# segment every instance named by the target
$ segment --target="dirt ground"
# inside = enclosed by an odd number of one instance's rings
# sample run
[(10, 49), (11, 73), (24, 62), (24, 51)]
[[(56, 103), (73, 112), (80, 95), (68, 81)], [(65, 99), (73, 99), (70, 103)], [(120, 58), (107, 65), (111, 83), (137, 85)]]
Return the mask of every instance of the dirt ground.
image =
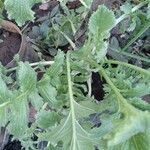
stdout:
[[(37, 22), (33, 23), (29, 23), (25, 25), (27, 30), (28, 31), (24, 34), (26, 35), (24, 39), (26, 41), (22, 41), (22, 40), (21, 36), (17, 33), (12, 33), (3, 29), (0, 29), (0, 60), (2, 64), (2, 65), (10, 67), (14, 66), (15, 64), (11, 62), (16, 54), (19, 52), (19, 51), (21, 47), (21, 60), (25, 61), (36, 62), (39, 60), (38, 50), (36, 51), (33, 47), (33, 42), (32, 40), (28, 38), (30, 34), (30, 32), (33, 28), (35, 26), (39, 23)], [(59, 4), (56, 0), (49, 1), (49, 4), (46, 6), (49, 7), (45, 9), (45, 7), (40, 4), (34, 6), (33, 9), (36, 13), (36, 20), (37, 20), (47, 15), (55, 6), (59, 5)], [(101, 81), (99, 76), (97, 74), (93, 74), (93, 80), (92, 89), (93, 89), (92, 93), (95, 97), (97, 100), (101, 100), (103, 98), (104, 94), (102, 85), (103, 81)], [(92, 6), (91, 10), (94, 11), (97, 9), (98, 5), (103, 4), (104, 4), (110, 8), (110, 9), (114, 9), (118, 7), (122, 4), (123, 0), (95, 0), (92, 5)], [(87, 15), (87, 20), (83, 21), (75, 36), (75, 41), (78, 46), (81, 46), (86, 38), (84, 34), (86, 30), (88, 19), (89, 17), (91, 12)], [(0, 150), (21, 150), (21, 145), (19, 141), (12, 141), (11, 143), (11, 136), (7, 136), (3, 146)], [(76, 0), (76, 1), (68, 3), (68, 8), (71, 9), (75, 9), (81, 6), (79, 0)], [(43, 51), (43, 52), (41, 57), (47, 60), (51, 60), (52, 56), (47, 52)], [(1, 131), (0, 138), (0, 142), (4, 140), (4, 134), (8, 132)], [(114, 31), (113, 35), (114, 35), (118, 36), (118, 32)], [(63, 47), (68, 48), (68, 44)], [(147, 99), (145, 96), (145, 100), (149, 99), (149, 96)], [(30, 117), (32, 118), (32, 112)]]

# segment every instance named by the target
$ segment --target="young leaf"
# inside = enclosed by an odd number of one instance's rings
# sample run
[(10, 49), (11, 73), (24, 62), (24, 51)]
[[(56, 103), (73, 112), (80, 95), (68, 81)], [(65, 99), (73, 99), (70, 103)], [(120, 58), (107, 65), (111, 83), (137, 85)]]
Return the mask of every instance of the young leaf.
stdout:
[(50, 83), (54, 86), (56, 87), (59, 86), (60, 82), (60, 78), (59, 80), (61, 74), (63, 70), (64, 59), (65, 55), (63, 51), (58, 51), (58, 52), (55, 58), (55, 63), (53, 64), (48, 68), (46, 72), (46, 76), (48, 76), (50, 80)]
[(51, 85), (49, 79), (46, 80), (46, 79), (47, 78), (43, 79), (38, 83), (38, 90), (40, 94), (44, 100), (49, 102), (50, 106), (55, 106), (57, 102), (56, 98), (57, 94), (57, 90)]
[(62, 51), (58, 51), (58, 53), (56, 57), (55, 58), (55, 63), (53, 64), (47, 69), (45, 74), (41, 80), (39, 81), (38, 86), (38, 90), (41, 95), (45, 101), (48, 101), (51, 106), (56, 106), (57, 102), (56, 95), (57, 97), (57, 92), (56, 88), (58, 88), (61, 84), (60, 77), (62, 73), (63, 69), (64, 59), (64, 53)]
[(120, 10), (124, 12), (125, 14), (129, 14), (131, 12), (132, 8), (132, 4), (131, 4), (128, 2), (126, 3), (120, 7)]
[(115, 23), (115, 17), (113, 11), (109, 10), (108, 8), (103, 5), (99, 6), (97, 11), (93, 13), (90, 19), (89, 24), (89, 30), (93, 35), (98, 34), (96, 33), (102, 34), (106, 32), (107, 32), (114, 27)]
[(34, 19), (34, 13), (31, 9), (31, 8), (34, 4), (39, 2), (43, 0), (5, 0), (4, 4), (6, 9), (8, 12), (8, 17), (11, 19), (15, 19), (16, 23), (20, 26), (22, 26), (25, 22), (29, 20), (33, 21)]
[(30, 67), (29, 63), (26, 63), (20, 62), (19, 65), (17, 72), (18, 78), (18, 84), (20, 87), (20, 91), (23, 92), (25, 93), (23, 94), (29, 94), (34, 91), (35, 91), (36, 87), (37, 77), (35, 71)]
[(36, 91), (32, 92), (29, 96), (29, 99), (34, 108), (38, 111), (42, 108), (43, 104), (43, 98), (39, 95), (38, 91)]
[(60, 116), (55, 112), (50, 112), (43, 110), (41, 110), (36, 116), (36, 122), (40, 128), (46, 129), (53, 126), (60, 121)]
[(90, 43), (87, 44), (86, 52), (88, 49), (88, 52), (91, 46), (91, 53), (89, 54), (93, 54), (97, 62), (100, 62), (106, 55), (108, 46), (108, 42), (106, 41), (104, 41), (104, 39), (108, 39), (109, 35), (109, 30), (110, 30), (114, 27), (115, 23), (115, 17), (113, 11), (109, 10), (106, 6), (102, 5), (100, 5), (97, 10), (97, 11), (93, 13), (89, 20), (89, 27), (88, 25), (89, 31), (89, 39), (91, 39)]

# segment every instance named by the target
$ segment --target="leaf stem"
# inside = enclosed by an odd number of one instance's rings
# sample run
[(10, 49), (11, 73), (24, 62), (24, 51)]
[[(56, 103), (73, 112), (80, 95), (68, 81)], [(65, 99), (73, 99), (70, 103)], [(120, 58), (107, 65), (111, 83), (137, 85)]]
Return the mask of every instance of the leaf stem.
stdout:
[[(43, 61), (45, 62), (39, 62), (31, 63), (29, 64), (32, 68), (33, 67), (40, 65), (45, 66), (51, 65), (55, 62), (53, 61)], [(12, 68), (11, 68), (7, 70), (6, 69), (6, 73), (9, 73), (14, 71), (18, 68), (16, 67)]]
[(150, 59), (142, 57), (143, 56), (134, 55), (136, 54), (131, 54), (127, 52), (125, 52), (121, 50), (117, 50), (111, 47), (109, 47), (111, 50), (119, 54), (125, 55), (125, 56), (133, 58), (139, 60), (149, 63), (150, 63)]
[(74, 50), (76, 47), (76, 45), (74, 43), (64, 32), (60, 31), (60, 32), (69, 43)]
[(128, 57), (129, 57), (139, 60), (149, 63), (150, 63), (150, 59), (142, 57), (143, 56), (134, 55), (136, 54), (131, 54), (127, 52), (121, 51), (116, 51), (119, 53)]
[[(132, 8), (131, 13), (135, 12), (136, 11), (148, 3), (148, 1), (143, 1), (145, 2), (142, 2), (134, 7)], [(124, 14), (119, 17), (116, 21), (116, 25), (126, 18), (130, 16), (130, 12), (129, 14)]]
[(92, 94), (92, 84), (91, 86), (92, 82), (92, 77), (91, 75), (87, 81), (88, 89), (88, 94), (87, 94), (90, 98)]
[(117, 97), (119, 108), (118, 112), (119, 111), (122, 109), (122, 106), (128, 105), (127, 101), (126, 100), (119, 91), (118, 89), (111, 80), (107, 74), (102, 66), (96, 62), (91, 59), (89, 59), (91, 60), (87, 59), (88, 63), (89, 61), (90, 63), (91, 64), (95, 67), (99, 69), (99, 74), (103, 76), (106, 81), (110, 86), (111, 88), (114, 92)]
[(131, 39), (128, 43), (121, 51), (124, 51), (128, 49), (128, 47), (132, 45), (132, 43), (133, 43), (145, 32), (149, 29), (150, 25), (150, 20), (148, 20), (148, 22), (142, 27), (144, 28), (140, 28), (142, 29)]
[(124, 106), (128, 104), (126, 100), (119, 91), (118, 89), (111, 80), (110, 78), (106, 73), (104, 69), (104, 67), (103, 69), (100, 65), (99, 67), (100, 71), (99, 69), (100, 76), (101, 75), (105, 78), (106, 82), (110, 85), (111, 88), (114, 92), (117, 97), (119, 108), (119, 112), (121, 110), (123, 105), (124, 105)]
[(142, 74), (144, 74), (150, 76), (150, 71), (144, 69), (134, 65), (126, 63), (126, 62), (117, 61), (113, 60), (106, 60), (106, 62), (113, 64), (123, 65), (124, 66), (135, 70), (141, 73)]
[(71, 113), (72, 121), (73, 135), (73, 149), (71, 150), (76, 150), (76, 121), (75, 123), (76, 119), (75, 117), (74, 102), (73, 94), (72, 85), (71, 76), (70, 63), (69, 59), (70, 55), (70, 53), (68, 50), (66, 58), (67, 68), (67, 72), (68, 86), (69, 95), (70, 103)]

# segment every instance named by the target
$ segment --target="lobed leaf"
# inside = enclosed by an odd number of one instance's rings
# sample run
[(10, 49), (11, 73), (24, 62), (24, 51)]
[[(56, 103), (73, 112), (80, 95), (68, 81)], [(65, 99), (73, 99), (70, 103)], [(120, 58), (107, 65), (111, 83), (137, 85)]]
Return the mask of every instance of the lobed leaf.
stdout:
[(44, 100), (45, 101), (49, 102), (50, 106), (55, 106), (57, 103), (57, 99), (56, 98), (57, 94), (57, 90), (51, 85), (49, 80), (46, 80), (45, 79), (41, 80), (38, 84), (38, 90), (40, 94)]
[(20, 85), (20, 91), (25, 93), (28, 94), (32, 92), (33, 91), (35, 91), (36, 87), (37, 77), (35, 71), (30, 67), (29, 63), (26, 63), (20, 62), (19, 65), (17, 72), (18, 82), (19, 87)]
[(15, 19), (16, 23), (20, 26), (24, 25), (25, 22), (31, 20), (29, 21), (33, 21), (34, 19), (34, 13), (31, 9), (34, 4), (42, 1), (40, 0), (5, 0), (4, 4), (6, 9), (8, 13), (8, 17), (11, 19)]
[(16, 137), (20, 137), (24, 135), (28, 127), (28, 103), (27, 99), (32, 92), (35, 91), (36, 87), (36, 82), (37, 79), (36, 74), (32, 68), (30, 67), (29, 63), (26, 63), (20, 62), (18, 67), (17, 70), (17, 74), (18, 84), (20, 87), (18, 91), (13, 91), (13, 95), (11, 98), (10, 104), (10, 108), (9, 117), (10, 123), (8, 127), (10, 132), (11, 133)]
[[(113, 72), (107, 76), (108, 75), (102, 72), (103, 76), (107, 81), (109, 85), (112, 90), (113, 93), (114, 91), (115, 96), (114, 98), (118, 100), (119, 110), (118, 109), (118, 114), (119, 116), (115, 119), (113, 120), (113, 124), (114, 126), (111, 132), (106, 134), (104, 137), (104, 141), (106, 140), (107, 149), (116, 148), (116, 149), (121, 148), (124, 150), (125, 150), (130, 147), (132, 147), (132, 149), (137, 149), (139, 145), (136, 145), (136, 141), (135, 140), (133, 145), (128, 145), (133, 142), (131, 141), (136, 139), (135, 138), (135, 137), (139, 140), (137, 136), (142, 134), (144, 138), (142, 138), (140, 139), (145, 141), (139, 141), (137, 142), (140, 142), (147, 143), (147, 139), (145, 138), (150, 131), (150, 112), (146, 110), (144, 111), (142, 111), (136, 108), (130, 104), (128, 102), (123, 96), (121, 92), (123, 92), (118, 88), (121, 87), (117, 85), (120, 85), (115, 83), (117, 83), (116, 78), (112, 78), (116, 74), (113, 74)], [(125, 77), (128, 72), (122, 74), (119, 70), (116, 71), (123, 77)], [(137, 81), (142, 78), (137, 76), (135, 79)], [(141, 108), (142, 107), (147, 107), (147, 105), (142, 104)], [(144, 146), (146, 150), (148, 148), (146, 144), (145, 146)], [(119, 77), (117, 79), (121, 81)], [(131, 86), (132, 88), (132, 84), (128, 84)], [(130, 72), (131, 74), (134, 72)], [(132, 80), (134, 81), (132, 78), (131, 82)], [(135, 82), (133, 82), (134, 83), (135, 85)]]
[(36, 118), (36, 122), (40, 128), (46, 129), (51, 127), (58, 123), (60, 120), (61, 119), (59, 115), (55, 112), (51, 112), (43, 110), (41, 110), (41, 111), (37, 113)]
[(122, 115), (123, 117), (118, 120), (114, 121), (114, 127), (112, 131), (107, 135), (103, 138), (107, 139), (108, 143), (107, 143), (109, 148), (109, 146), (114, 146), (124, 142), (129, 139), (134, 137), (135, 136), (140, 133), (143, 133), (144, 135), (149, 132), (150, 132), (150, 127), (149, 129), (150, 123), (150, 113), (145, 111), (146, 112), (143, 112), (134, 108), (133, 106), (129, 106), (130, 108), (125, 107), (124, 112)]
[(150, 144), (149, 142), (150, 138), (150, 133), (138, 133), (138, 134), (125, 141), (125, 142), (115, 146), (107, 148), (109, 149), (107, 150), (149, 150)]
[(89, 25), (89, 31), (94, 35), (98, 34), (96, 33), (102, 34), (106, 32), (107, 32), (114, 27), (115, 23), (115, 17), (113, 11), (109, 10), (106, 6), (102, 5), (100, 6), (99, 6), (97, 11), (93, 13), (91, 17), (90, 16)]
[(0, 84), (1, 82), (0, 87), (0, 104), (1, 104), (10, 100), (11, 94), (11, 92), (8, 88), (6, 84), (2, 78), (2, 76), (0, 73)]
[(82, 106), (75, 101), (73, 97), (73, 91), (71, 79), (70, 61), (69, 54), (67, 56), (67, 73), (68, 87), (68, 91), (70, 107), (69, 113), (66, 117), (66, 119), (63, 119), (60, 124), (51, 131), (49, 132), (44, 133), (40, 135), (39, 134), (40, 140), (48, 140), (51, 144), (55, 145), (60, 141), (64, 142), (63, 143), (63, 149), (68, 150), (72, 149), (73, 150), (80, 150), (85, 149), (90, 150), (94, 150), (94, 135), (91, 139), (91, 135), (84, 129), (82, 127), (79, 123), (79, 118), (81, 118), (89, 115), (90, 114), (96, 112), (88, 107)]
[[(25, 133), (28, 127), (28, 103), (26, 99), (26, 97), (20, 97), (19, 94), (20, 93), (15, 93), (17, 101), (15, 100), (11, 105), (11, 109), (8, 115), (9, 115), (10, 124), (8, 125), (8, 129), (11, 134), (15, 136), (13, 137), (21, 138)], [(21, 98), (19, 100), (18, 96), (19, 97)]]

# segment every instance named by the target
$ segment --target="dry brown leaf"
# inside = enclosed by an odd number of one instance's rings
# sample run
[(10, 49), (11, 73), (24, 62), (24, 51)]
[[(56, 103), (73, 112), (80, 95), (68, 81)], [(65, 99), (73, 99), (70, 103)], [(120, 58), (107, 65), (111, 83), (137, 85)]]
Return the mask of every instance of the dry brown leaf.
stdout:
[(15, 24), (11, 22), (6, 20), (2, 20), (0, 23), (0, 26), (4, 29), (10, 32), (17, 33), (21, 35), (22, 35), (22, 33), (20, 29), (19, 30), (19, 26), (18, 28), (16, 24), (15, 26)]

